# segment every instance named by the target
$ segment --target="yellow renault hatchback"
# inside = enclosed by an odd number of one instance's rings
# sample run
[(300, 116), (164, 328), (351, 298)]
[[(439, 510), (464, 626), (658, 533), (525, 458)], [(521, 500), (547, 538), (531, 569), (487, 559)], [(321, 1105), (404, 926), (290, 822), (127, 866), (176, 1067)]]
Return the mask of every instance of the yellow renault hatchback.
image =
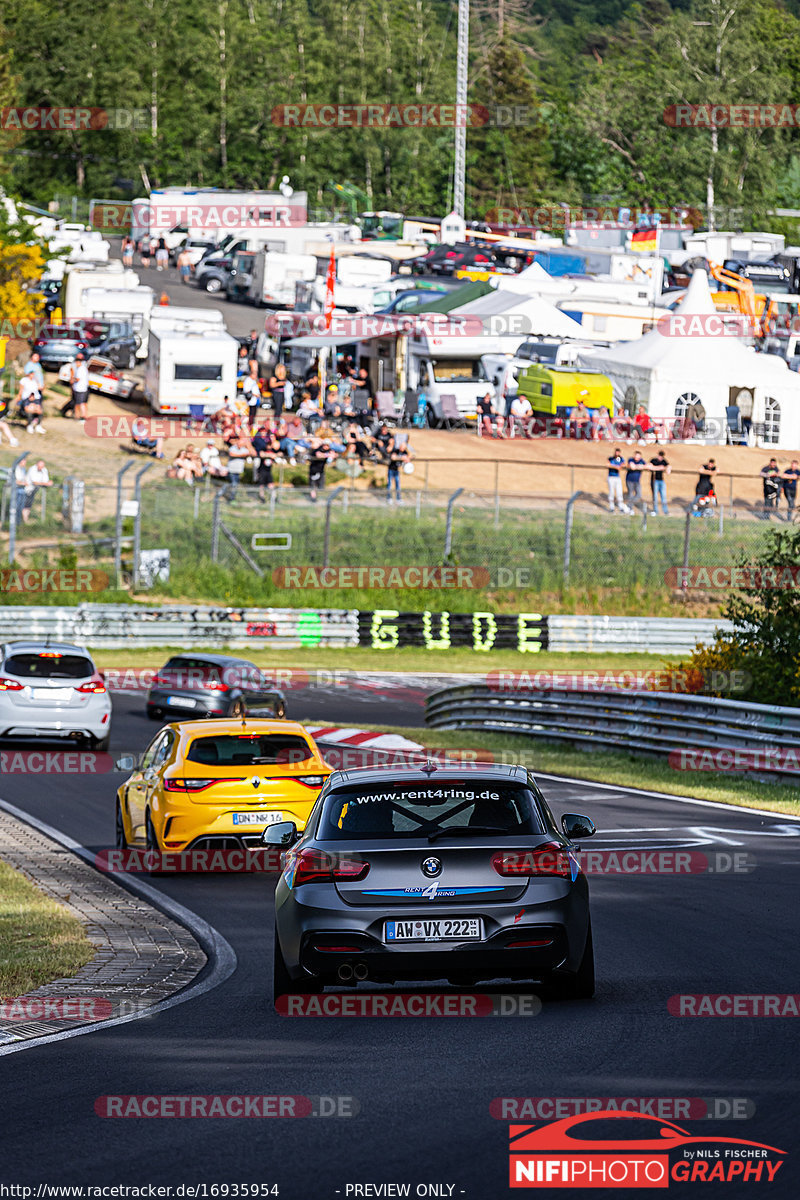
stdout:
[(133, 772), (118, 790), (116, 806), (116, 845), (121, 848), (141, 844), (152, 850), (229, 849), (259, 845), (266, 826), (290, 820), (302, 830), (331, 768), (322, 758), (311, 736), (300, 723), (245, 718), (179, 722), (162, 727), (137, 763), (121, 761)]

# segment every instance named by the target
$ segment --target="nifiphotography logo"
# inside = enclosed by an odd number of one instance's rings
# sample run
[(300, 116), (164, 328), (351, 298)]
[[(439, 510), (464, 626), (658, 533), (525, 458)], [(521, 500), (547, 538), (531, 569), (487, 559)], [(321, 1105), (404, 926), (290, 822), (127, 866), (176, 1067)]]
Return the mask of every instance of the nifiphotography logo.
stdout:
[(669, 1188), (673, 1182), (772, 1183), (782, 1166), (785, 1151), (748, 1139), (708, 1135), (693, 1135), (683, 1127), (660, 1118), (609, 1109), (570, 1117), (537, 1127), (526, 1125), (510, 1125), (510, 1186), (534, 1188)]

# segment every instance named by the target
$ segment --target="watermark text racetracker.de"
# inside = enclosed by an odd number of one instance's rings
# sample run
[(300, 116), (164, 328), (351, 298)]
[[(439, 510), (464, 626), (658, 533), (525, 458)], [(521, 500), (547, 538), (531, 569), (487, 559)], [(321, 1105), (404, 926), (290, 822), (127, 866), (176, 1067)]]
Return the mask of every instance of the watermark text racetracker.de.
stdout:
[(363, 102), (336, 104), (285, 104), (274, 107), (271, 113), (271, 124), (287, 129), (317, 130), (356, 129), (407, 129), (471, 127), (529, 127), (538, 123), (540, 115), (534, 106), (465, 103), (465, 104)]
[(651, 1116), (664, 1120), (749, 1120), (755, 1115), (756, 1107), (751, 1099), (739, 1097), (679, 1097), (661, 1096), (639, 1097), (497, 1097), (490, 1102), (489, 1112), (494, 1119), (504, 1121), (550, 1121), (600, 1111), (614, 1110)]
[(431, 564), (387, 565), (364, 565), (319, 567), (311, 564), (278, 567), (272, 570), (272, 581), (277, 587), (289, 589), (397, 590), (481, 590), (489, 588), (530, 588), (532, 583), (532, 569), (499, 567), (492, 571), (485, 567), (465, 565), (453, 566), (440, 566)]
[(36, 132), (141, 131), (151, 128), (151, 114), (149, 109), (141, 109), (62, 106), (58, 107), (7, 107), (0, 109), (0, 129), (4, 131)]

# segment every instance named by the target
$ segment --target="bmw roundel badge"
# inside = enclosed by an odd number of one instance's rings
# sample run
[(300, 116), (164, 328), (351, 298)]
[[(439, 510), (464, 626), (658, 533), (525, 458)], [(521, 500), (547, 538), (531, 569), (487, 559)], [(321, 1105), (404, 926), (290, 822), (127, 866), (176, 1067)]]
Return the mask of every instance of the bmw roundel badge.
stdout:
[(429, 857), (422, 862), (421, 867), (423, 874), (430, 878), (438, 876), (442, 870), (442, 863), (437, 857)]

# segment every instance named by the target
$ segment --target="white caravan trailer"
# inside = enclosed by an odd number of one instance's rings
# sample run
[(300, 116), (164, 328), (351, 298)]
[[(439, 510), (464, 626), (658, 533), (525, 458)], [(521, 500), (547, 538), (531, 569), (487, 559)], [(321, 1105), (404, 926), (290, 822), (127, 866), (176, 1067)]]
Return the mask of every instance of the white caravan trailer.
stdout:
[(155, 413), (179, 416), (190, 415), (192, 410), (201, 410), (206, 415), (216, 413), (229, 397), (236, 397), (239, 342), (225, 331), (221, 311), (165, 307), (161, 313), (156, 305), (151, 314), (149, 349), (145, 367), (143, 391)]

